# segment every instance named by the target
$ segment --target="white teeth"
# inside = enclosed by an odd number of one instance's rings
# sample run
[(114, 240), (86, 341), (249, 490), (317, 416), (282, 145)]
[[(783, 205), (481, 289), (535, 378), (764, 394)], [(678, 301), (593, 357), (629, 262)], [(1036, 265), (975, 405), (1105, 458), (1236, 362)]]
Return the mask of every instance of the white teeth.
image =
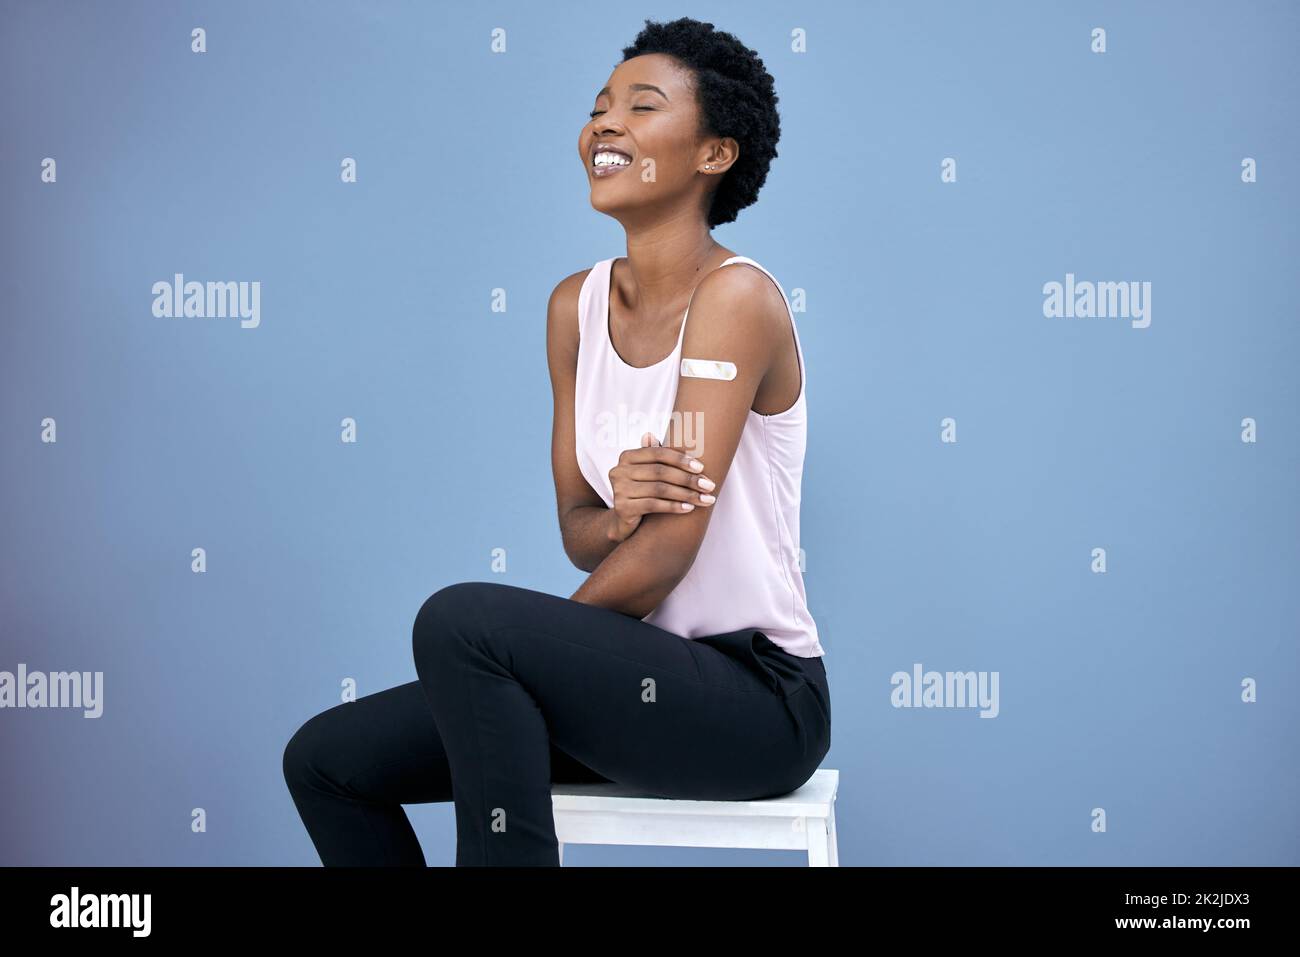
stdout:
[(629, 164), (630, 160), (624, 155), (608, 152), (601, 152), (595, 155), (593, 162), (593, 166), (605, 166), (614, 165), (625, 166)]

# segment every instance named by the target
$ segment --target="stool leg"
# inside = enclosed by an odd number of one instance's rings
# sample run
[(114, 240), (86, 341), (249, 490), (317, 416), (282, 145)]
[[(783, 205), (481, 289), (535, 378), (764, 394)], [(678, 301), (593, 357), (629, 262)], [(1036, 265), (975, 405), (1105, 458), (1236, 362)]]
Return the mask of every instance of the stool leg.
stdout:
[(824, 867), (829, 866), (829, 845), (826, 819), (820, 818), (808, 818), (806, 822), (809, 867)]
[(558, 850), (559, 866), (563, 867), (564, 843), (558, 843)]
[(837, 839), (835, 823), (835, 807), (832, 800), (828, 817), (828, 843), (829, 847), (828, 860), (828, 865), (832, 867), (838, 867)]

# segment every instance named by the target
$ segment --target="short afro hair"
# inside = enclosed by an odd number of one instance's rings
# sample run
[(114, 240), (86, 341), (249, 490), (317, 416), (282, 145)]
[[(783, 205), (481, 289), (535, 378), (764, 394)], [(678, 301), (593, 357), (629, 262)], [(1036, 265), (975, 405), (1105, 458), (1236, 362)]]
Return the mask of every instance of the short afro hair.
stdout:
[(715, 25), (684, 17), (664, 24), (647, 20), (632, 45), (622, 49), (624, 61), (640, 55), (659, 53), (670, 55), (694, 73), (696, 98), (701, 114), (701, 135), (735, 138), (739, 146), (739, 156), (714, 191), (707, 214), (709, 228), (734, 221), (740, 210), (753, 204), (766, 179), (771, 161), (778, 155), (776, 147), (781, 132), (774, 81), (760, 57), (730, 33), (715, 30)]

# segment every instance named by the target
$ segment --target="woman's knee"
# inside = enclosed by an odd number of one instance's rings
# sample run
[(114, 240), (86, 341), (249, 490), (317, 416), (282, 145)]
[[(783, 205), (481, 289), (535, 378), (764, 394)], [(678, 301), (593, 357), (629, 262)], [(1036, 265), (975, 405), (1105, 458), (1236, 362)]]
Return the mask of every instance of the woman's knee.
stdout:
[(325, 750), (321, 744), (323, 715), (317, 715), (302, 724), (288, 740), (282, 755), (282, 771), (286, 784), (292, 792), (319, 783), (321, 777), (319, 759)]
[(339, 703), (307, 719), (289, 738), (281, 761), (286, 783), (290, 789), (327, 789), (343, 792), (360, 762), (364, 762), (373, 751), (373, 741), (369, 741), (365, 728), (356, 725), (362, 714), (360, 701)]
[(462, 640), (473, 633), (475, 626), (484, 622), (487, 611), (493, 607), (493, 594), (501, 588), (493, 583), (472, 581), (455, 583), (441, 588), (426, 599), (417, 613), (412, 634), (413, 652), (417, 661), (439, 653), (454, 642)]

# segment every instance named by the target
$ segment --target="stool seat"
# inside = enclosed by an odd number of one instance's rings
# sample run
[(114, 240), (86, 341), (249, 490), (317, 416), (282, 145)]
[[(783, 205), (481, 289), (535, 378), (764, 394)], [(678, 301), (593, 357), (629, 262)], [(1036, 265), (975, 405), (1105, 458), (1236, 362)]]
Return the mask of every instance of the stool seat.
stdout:
[(818, 769), (801, 787), (787, 794), (759, 800), (731, 801), (669, 799), (647, 795), (627, 786), (611, 783), (553, 785), (552, 792), (555, 825), (562, 865), (564, 844), (590, 844), (807, 850), (809, 866), (838, 866), (834, 814), (839, 775), (835, 769)]

